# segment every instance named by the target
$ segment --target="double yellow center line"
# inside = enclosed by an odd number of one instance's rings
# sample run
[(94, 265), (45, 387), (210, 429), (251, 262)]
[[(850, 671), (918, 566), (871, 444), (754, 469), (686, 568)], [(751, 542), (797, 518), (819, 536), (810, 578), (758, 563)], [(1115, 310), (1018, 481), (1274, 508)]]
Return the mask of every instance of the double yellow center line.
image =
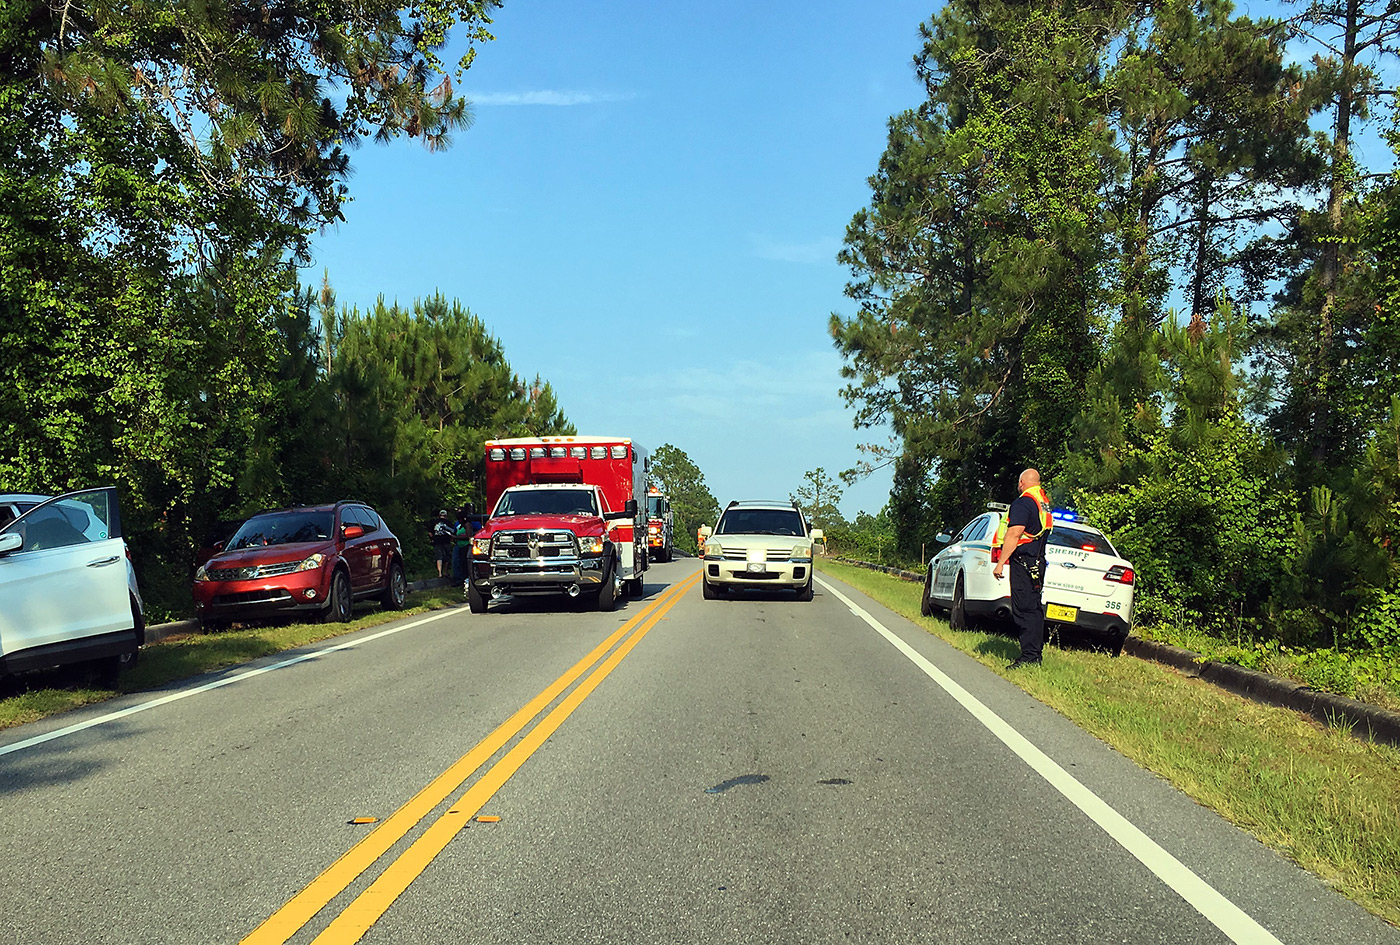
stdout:
[(588, 674), (569, 694), (440, 816), (314, 939), (313, 945), (346, 945), (357, 942), (485, 804), (611, 672), (698, 579), (698, 573), (674, 585), (626, 623), (395, 812), (243, 940), (241, 945), (283, 945), (503, 748), (576, 681)]

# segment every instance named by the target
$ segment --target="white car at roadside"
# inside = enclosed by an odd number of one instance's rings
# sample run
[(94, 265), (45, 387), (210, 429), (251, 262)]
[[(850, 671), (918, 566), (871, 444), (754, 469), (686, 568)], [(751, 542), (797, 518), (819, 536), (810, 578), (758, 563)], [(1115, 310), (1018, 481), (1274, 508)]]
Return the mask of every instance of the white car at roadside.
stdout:
[(114, 487), (98, 487), (52, 497), (24, 494), (0, 494), (0, 675), (92, 660), (100, 667), (105, 682), (113, 685), (120, 670), (134, 661), (145, 632), (144, 609), (128, 549), (122, 537), (120, 512)]
[[(1072, 627), (1110, 647), (1116, 656), (1132, 628), (1135, 573), (1132, 564), (1120, 556), (1102, 531), (1076, 519), (1072, 513), (1055, 512), (1053, 528), (1046, 547), (1046, 574), (1042, 595), (1048, 631), (1056, 625)], [(956, 536), (941, 533), (936, 539), (948, 544), (929, 561), (920, 610), (927, 617), (936, 609), (947, 610), (953, 629), (969, 629), (978, 618), (1010, 621), (1011, 609), (1008, 579), (996, 580), (993, 541), (1006, 509), (995, 505), (968, 523)]]

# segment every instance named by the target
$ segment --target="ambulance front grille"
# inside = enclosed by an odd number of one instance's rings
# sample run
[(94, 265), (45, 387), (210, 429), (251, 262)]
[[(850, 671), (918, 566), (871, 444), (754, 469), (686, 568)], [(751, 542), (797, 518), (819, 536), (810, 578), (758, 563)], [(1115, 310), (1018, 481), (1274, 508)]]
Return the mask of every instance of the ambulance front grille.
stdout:
[(519, 560), (531, 560), (577, 556), (577, 547), (574, 535), (568, 531), (530, 530), (532, 531), (499, 532), (492, 538), (491, 555), (492, 559)]

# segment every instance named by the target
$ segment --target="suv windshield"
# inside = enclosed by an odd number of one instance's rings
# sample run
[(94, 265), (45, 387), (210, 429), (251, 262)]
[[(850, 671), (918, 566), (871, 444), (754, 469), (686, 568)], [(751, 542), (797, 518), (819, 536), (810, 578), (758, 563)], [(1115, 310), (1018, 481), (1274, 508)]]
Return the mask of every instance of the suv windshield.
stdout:
[(257, 516), (244, 523), (227, 544), (227, 550), (291, 543), (322, 541), (329, 540), (333, 530), (334, 514), (331, 510), (281, 513)]
[(569, 514), (595, 516), (599, 514), (592, 490), (579, 489), (572, 490), (534, 489), (532, 490), (508, 491), (503, 494), (495, 510), (496, 516), (530, 514), (563, 515)]
[(786, 536), (802, 536), (806, 534), (800, 514), (794, 509), (730, 509), (722, 516), (715, 534), (760, 534)]
[(1064, 525), (1056, 525), (1052, 530), (1047, 540), (1047, 546), (1061, 546), (1116, 556), (1116, 552), (1104, 536)]

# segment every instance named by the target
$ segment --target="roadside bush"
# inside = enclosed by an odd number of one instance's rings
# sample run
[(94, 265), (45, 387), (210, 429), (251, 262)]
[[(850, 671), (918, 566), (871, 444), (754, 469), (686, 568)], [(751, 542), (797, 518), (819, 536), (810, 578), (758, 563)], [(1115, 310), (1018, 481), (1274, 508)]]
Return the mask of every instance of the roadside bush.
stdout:
[(1268, 468), (1268, 445), (1238, 418), (1228, 415), (1193, 444), (1182, 443), (1167, 430), (1147, 436), (1144, 448), (1130, 447), (1127, 466), (1142, 471), (1134, 481), (1105, 490), (1080, 489), (1073, 500), (1089, 521), (1104, 529), (1138, 572), (1137, 605), (1140, 622), (1201, 620), (1222, 637), (1254, 636), (1262, 629), (1258, 619), (1281, 578), (1279, 562), (1293, 557), (1295, 536), (1279, 524), (1291, 521), (1297, 500), (1272, 474), (1258, 472)]

